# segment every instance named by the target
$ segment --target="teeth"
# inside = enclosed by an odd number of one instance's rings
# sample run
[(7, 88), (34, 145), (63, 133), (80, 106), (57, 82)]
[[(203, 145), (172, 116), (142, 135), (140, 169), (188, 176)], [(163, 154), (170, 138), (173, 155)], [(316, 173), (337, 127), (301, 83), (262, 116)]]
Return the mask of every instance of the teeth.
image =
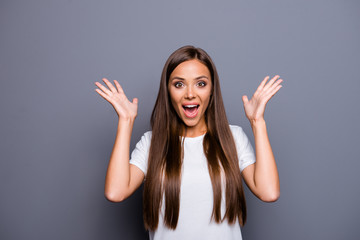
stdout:
[(197, 105), (184, 105), (184, 107), (188, 107), (189, 108), (193, 107), (197, 107)]

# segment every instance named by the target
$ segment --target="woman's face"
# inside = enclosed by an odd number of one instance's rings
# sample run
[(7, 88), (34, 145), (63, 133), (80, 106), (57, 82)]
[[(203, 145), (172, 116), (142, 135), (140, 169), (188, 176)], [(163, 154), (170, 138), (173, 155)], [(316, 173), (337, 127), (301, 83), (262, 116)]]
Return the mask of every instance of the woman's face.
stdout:
[(192, 129), (194, 134), (202, 132), (206, 129), (205, 116), (204, 114), (208, 106), (212, 90), (212, 85), (210, 72), (206, 65), (205, 65), (195, 58), (181, 63), (174, 69), (170, 76), (168, 87), (172, 104), (178, 115), (189, 129)]

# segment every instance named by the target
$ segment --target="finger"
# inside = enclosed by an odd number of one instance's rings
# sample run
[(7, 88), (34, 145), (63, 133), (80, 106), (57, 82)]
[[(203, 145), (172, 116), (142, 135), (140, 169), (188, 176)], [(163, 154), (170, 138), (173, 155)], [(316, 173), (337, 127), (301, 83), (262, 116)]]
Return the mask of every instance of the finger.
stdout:
[(281, 85), (279, 85), (276, 87), (264, 97), (266, 102), (270, 100), (275, 93), (283, 86)]
[(96, 92), (100, 94), (98, 95), (100, 95), (106, 100), (109, 102), (111, 102), (111, 99), (107, 96), (109, 95), (107, 95), (99, 89), (95, 89)]
[(248, 97), (245, 95), (243, 95), (242, 98), (243, 102), (246, 103), (248, 102)]
[(273, 84), (275, 81), (276, 80), (281, 77), (278, 75), (275, 76), (264, 86), (263, 91), (267, 91)]
[(269, 78), (269, 76), (266, 76), (262, 82), (260, 84), (254, 94), (254, 95), (260, 92), (261, 92), (261, 91), (263, 88), (266, 82)]
[(112, 94), (111, 91), (101, 84), (102, 83), (97, 82), (95, 83), (97, 87), (98, 87), (104, 92), (108, 95), (111, 95)]
[(273, 91), (273, 89), (274, 89), (282, 82), (284, 81), (281, 79), (279, 79), (274, 83), (266, 90), (265, 89), (266, 94)]
[(120, 84), (119, 84), (117, 80), (114, 80), (116, 86), (119, 93), (124, 93), (123, 89)]
[(138, 104), (138, 98), (133, 98), (133, 102), (134, 104)]
[(109, 80), (105, 78), (102, 79), (109, 88), (113, 93), (118, 93), (118, 92)]

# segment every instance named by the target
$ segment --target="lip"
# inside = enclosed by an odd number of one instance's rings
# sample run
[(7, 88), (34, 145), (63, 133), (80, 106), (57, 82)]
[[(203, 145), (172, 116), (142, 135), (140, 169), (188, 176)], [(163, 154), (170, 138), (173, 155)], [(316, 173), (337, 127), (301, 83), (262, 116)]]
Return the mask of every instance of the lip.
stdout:
[[(184, 104), (182, 107), (184, 113), (187, 118), (191, 118), (191, 119), (195, 118), (198, 114), (200, 105), (196, 103), (187, 103), (188, 104)], [(188, 112), (185, 111), (185, 109), (184, 105), (197, 105), (196, 110), (193, 114), (190, 115), (186, 113)]]
[(199, 103), (195, 102), (189, 102), (187, 103), (183, 103), (182, 106), (189, 105), (201, 105)]

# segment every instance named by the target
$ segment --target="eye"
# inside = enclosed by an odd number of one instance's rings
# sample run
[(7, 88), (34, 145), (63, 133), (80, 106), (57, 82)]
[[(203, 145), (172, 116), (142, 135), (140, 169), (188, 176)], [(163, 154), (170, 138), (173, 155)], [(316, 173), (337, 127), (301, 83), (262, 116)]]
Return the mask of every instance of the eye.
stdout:
[(173, 85), (177, 88), (182, 87), (180, 86), (184, 83), (180, 82), (177, 82)]
[(205, 87), (206, 86), (206, 82), (202, 81), (197, 84), (201, 87)]

